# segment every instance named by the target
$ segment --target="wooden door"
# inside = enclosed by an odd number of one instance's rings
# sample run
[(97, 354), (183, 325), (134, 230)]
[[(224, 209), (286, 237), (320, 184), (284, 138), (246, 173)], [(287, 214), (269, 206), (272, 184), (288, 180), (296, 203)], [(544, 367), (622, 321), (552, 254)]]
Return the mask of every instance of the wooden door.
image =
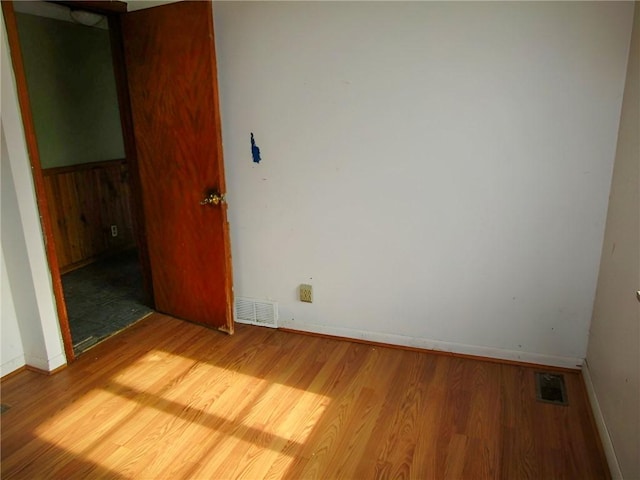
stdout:
[(185, 1), (121, 15), (122, 36), (141, 188), (144, 218), (155, 304), (158, 311), (233, 333), (233, 302), (230, 248), (226, 206), (225, 202), (200, 204), (209, 194), (224, 194), (225, 187), (211, 1)]

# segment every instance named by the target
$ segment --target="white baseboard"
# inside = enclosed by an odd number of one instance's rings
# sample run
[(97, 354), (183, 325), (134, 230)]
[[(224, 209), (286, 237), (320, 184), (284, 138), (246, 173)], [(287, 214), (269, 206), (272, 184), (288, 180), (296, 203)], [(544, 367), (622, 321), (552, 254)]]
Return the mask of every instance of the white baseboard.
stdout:
[(47, 359), (32, 355), (25, 355), (25, 362), (27, 366), (33, 367), (45, 372), (50, 371), (49, 367), (49, 363)]
[(24, 354), (14, 358), (3, 363), (0, 367), (0, 377), (3, 377), (22, 367), (26, 364)]
[(358, 330), (339, 327), (303, 323), (296, 321), (280, 321), (279, 327), (298, 331), (322, 334), (340, 337), (418, 348), (422, 349), (477, 356), (528, 363), (567, 368), (578, 369), (582, 367), (583, 359), (579, 358), (556, 356), (518, 351), (514, 351), (490, 347), (467, 345), (399, 335)]
[(51, 372), (64, 365), (66, 365), (66, 358), (64, 354), (60, 354), (52, 358), (46, 359), (35, 356), (26, 356), (25, 361), (26, 365), (36, 368), (45, 372)]
[(51, 372), (63, 366), (67, 365), (66, 355), (62, 353), (52, 358), (48, 358), (48, 371)]
[(623, 480), (622, 474), (613, 445), (603, 414), (600, 407), (599, 403), (591, 377), (587, 362), (585, 360), (582, 370), (584, 380), (591, 407), (602, 444), (608, 464), (612, 478), (615, 480)]

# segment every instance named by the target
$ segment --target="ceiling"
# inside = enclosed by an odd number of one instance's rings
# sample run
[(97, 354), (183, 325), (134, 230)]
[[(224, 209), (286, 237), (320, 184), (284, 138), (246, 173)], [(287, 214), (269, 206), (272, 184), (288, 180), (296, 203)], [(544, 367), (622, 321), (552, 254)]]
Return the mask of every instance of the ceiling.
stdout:
[[(58, 20), (76, 23), (71, 17), (69, 7), (43, 1), (34, 0), (26, 1), (14, 1), (14, 7), (15, 11), (22, 13), (44, 17), (51, 18)], [(128, 11), (134, 11), (170, 3), (174, 3), (181, 0), (130, 0), (122, 3), (127, 3)], [(96, 28), (108, 29), (107, 22), (103, 20), (93, 26)]]
[(170, 3), (174, 3), (182, 0), (131, 0), (123, 2), (128, 4), (128, 11), (133, 11), (152, 7)]

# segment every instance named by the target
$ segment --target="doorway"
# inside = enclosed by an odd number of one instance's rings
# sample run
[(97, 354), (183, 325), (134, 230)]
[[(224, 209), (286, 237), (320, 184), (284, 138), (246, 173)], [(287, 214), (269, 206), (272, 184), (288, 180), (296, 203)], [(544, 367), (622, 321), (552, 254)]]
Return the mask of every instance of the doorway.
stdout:
[(15, 2), (15, 14), (39, 152), (45, 194), (47, 198), (74, 356), (79, 354), (152, 312), (150, 302), (144, 293), (141, 267), (138, 258), (132, 208), (129, 165), (125, 153), (111, 52), (109, 26), (105, 16), (78, 13), (65, 6), (43, 2)]
[[(73, 8), (82, 8), (108, 16), (113, 63), (126, 161), (121, 166), (128, 168), (128, 174), (115, 177), (129, 179), (131, 199), (130, 206), (133, 231), (141, 266), (145, 293), (152, 307), (163, 313), (230, 334), (234, 331), (232, 268), (222, 146), (212, 8), (211, 1), (176, 2), (128, 13), (127, 4), (118, 1), (98, 2), (77, 0), (51, 2)], [(68, 363), (75, 358), (68, 319), (60, 265), (55, 239), (56, 220), (47, 194), (23, 63), (13, 1), (2, 1), (2, 8), (5, 19), (30, 160), (64, 346)], [(150, 58), (154, 59), (152, 69), (145, 68)], [(145, 105), (151, 97), (157, 101)], [(195, 75), (184, 75), (186, 69)], [(81, 223), (89, 223), (81, 215)]]

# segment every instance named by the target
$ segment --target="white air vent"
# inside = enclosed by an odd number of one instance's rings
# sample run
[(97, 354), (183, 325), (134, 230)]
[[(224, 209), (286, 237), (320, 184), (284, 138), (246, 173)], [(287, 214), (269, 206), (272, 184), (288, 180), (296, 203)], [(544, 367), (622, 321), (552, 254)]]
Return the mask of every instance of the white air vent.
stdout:
[(273, 328), (277, 328), (278, 312), (278, 307), (277, 303), (244, 297), (236, 297), (235, 304), (236, 322), (269, 327)]

